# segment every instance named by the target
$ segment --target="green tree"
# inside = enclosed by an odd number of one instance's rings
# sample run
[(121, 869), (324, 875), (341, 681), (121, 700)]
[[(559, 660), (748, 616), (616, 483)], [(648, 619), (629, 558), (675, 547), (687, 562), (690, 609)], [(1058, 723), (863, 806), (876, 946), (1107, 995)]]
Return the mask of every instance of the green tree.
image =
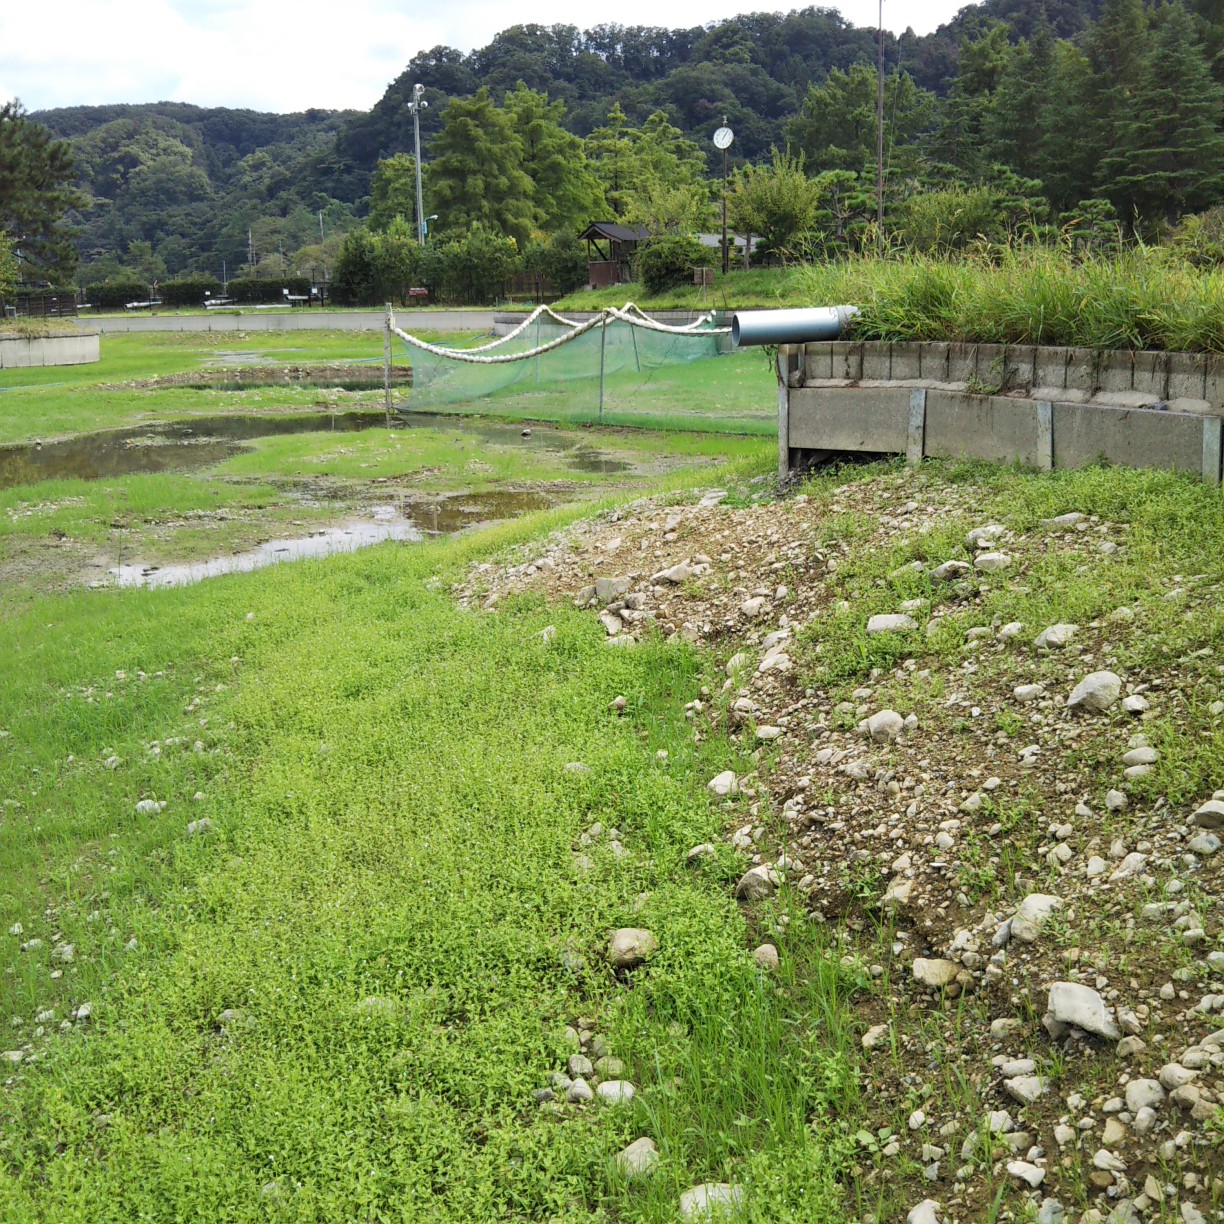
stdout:
[(1193, 22), (1182, 4), (1176, 1), (1165, 9), (1151, 50), (1140, 66), (1126, 112), (1113, 117), (1116, 144), (1102, 160), (1100, 170), (1102, 187), (1124, 217), (1136, 216), (1149, 223), (1162, 222), (1172, 226), (1183, 212), (1204, 209), (1217, 200), (1224, 183), (1224, 135), (1218, 126), (1224, 111), (1224, 89), (1212, 76), (1195, 33)]
[(601, 185), (588, 161), (582, 140), (561, 127), (566, 113), (562, 101), (549, 102), (546, 94), (530, 90), (520, 81), (515, 91), (506, 95), (504, 108), (512, 121), (522, 149), (522, 169), (532, 183), (534, 204), (538, 223), (548, 233), (578, 230), (602, 216), (606, 206)]
[(606, 200), (618, 220), (647, 227), (653, 233), (687, 233), (709, 226), (713, 208), (710, 181), (705, 177), (706, 163), (700, 146), (683, 135), (660, 110), (652, 113), (640, 129), (631, 128), (618, 103), (610, 110), (607, 125), (592, 132), (587, 141), (588, 156), (603, 186)]
[(429, 167), (429, 206), (439, 214), (438, 230), (444, 235), (464, 233), (477, 224), (492, 234), (511, 237), (525, 245), (536, 221), (532, 182), (523, 169), (522, 147), (511, 116), (493, 104), (484, 86), (470, 99), (452, 99), (444, 112), (442, 130), (432, 143)]
[(386, 231), (398, 216), (415, 229), (416, 220), (415, 172), (416, 164), (414, 156), (405, 153), (396, 153), (389, 158), (379, 160), (371, 180), (370, 203), (367, 223), (372, 232)]
[(56, 140), (47, 128), (29, 119), (17, 100), (0, 105), (0, 232), (6, 233), (14, 245), (24, 279), (45, 279), (61, 284), (70, 283), (78, 261), (65, 222), (65, 213), (84, 202), (72, 185), (74, 171), (70, 148), (66, 142)]
[(737, 173), (728, 199), (729, 220), (735, 232), (745, 237), (758, 236), (768, 251), (778, 254), (786, 262), (796, 238), (810, 230), (815, 223), (820, 203), (820, 188), (805, 174), (803, 157), (780, 152), (774, 147), (770, 166), (748, 166)]
[(331, 296), (336, 303), (342, 305), (369, 305), (377, 302), (378, 273), (376, 248), (373, 236), (366, 227), (362, 226), (346, 234), (333, 274), (331, 284)]
[(5, 234), (0, 231), (0, 300), (12, 292), (16, 285), (18, 276), (18, 270), (17, 261), (13, 251), (11, 242)]
[[(798, 112), (786, 125), (787, 145), (803, 153), (808, 164), (820, 171), (831, 169), (860, 171), (869, 166), (874, 173), (877, 147), (877, 81), (875, 69), (863, 64), (854, 64), (847, 73), (834, 69), (822, 86), (811, 85)], [(893, 73), (885, 82), (886, 164), (897, 172), (906, 173), (914, 169), (919, 153), (917, 139), (934, 120), (934, 96), (917, 87), (907, 72)]]
[(375, 283), (374, 297), (378, 300), (402, 304), (408, 300), (408, 289), (419, 283), (422, 264), (421, 248), (408, 221), (401, 216), (393, 219), (385, 231), (374, 235), (372, 264)]
[(592, 131), (586, 141), (587, 155), (604, 192), (606, 202), (613, 216), (618, 219), (627, 218), (637, 187), (638, 165), (635, 153), (634, 132), (618, 101), (609, 111), (606, 123)]

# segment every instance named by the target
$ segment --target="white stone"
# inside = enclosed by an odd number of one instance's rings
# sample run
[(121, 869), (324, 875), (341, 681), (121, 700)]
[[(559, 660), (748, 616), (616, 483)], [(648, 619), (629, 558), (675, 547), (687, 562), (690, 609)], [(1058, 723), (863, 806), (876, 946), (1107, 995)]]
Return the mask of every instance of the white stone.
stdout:
[(887, 632), (904, 632), (916, 629), (916, 623), (908, 614), (878, 614), (869, 618), (866, 628), (867, 635), (874, 635)]
[(1224, 802), (1213, 798), (1200, 806), (1191, 817), (1191, 823), (1200, 828), (1215, 830), (1224, 829)]
[(640, 928), (622, 928), (613, 932), (608, 945), (607, 959), (615, 968), (628, 969), (636, 967), (657, 950), (659, 943), (651, 931)]
[(1144, 1108), (1155, 1108), (1165, 1100), (1165, 1092), (1160, 1083), (1151, 1079), (1134, 1079), (1126, 1085), (1125, 1097), (1128, 1110), (1134, 1115)]
[(978, 555), (974, 562), (974, 568), (981, 572), (988, 573), (998, 572), (1011, 566), (1012, 559), (1008, 554), (1000, 552), (989, 552)]
[(886, 1023), (870, 1027), (861, 1039), (862, 1048), (872, 1051), (885, 1043), (889, 1034), (889, 1027)]
[(1145, 697), (1139, 694), (1133, 694), (1124, 698), (1121, 703), (1122, 707), (1125, 712), (1135, 714), (1141, 714), (1145, 712), (1149, 709), (1149, 703)]
[(682, 1193), (679, 1200), (679, 1212), (681, 1219), (696, 1220), (714, 1218), (726, 1218), (738, 1213), (742, 1207), (744, 1195), (743, 1188), (726, 1183), (704, 1183)]
[(636, 1091), (634, 1085), (628, 1081), (620, 1080), (609, 1080), (599, 1083), (595, 1091), (600, 1100), (607, 1104), (614, 1105), (626, 1105), (631, 1103)]
[(1144, 745), (1127, 752), (1122, 759), (1123, 766), (1151, 765), (1159, 761), (1160, 757), (1159, 751), (1150, 746)]
[(878, 712), (865, 720), (862, 726), (866, 734), (876, 743), (888, 743), (898, 738), (904, 728), (904, 721), (901, 715), (895, 711), (886, 709)]
[(1011, 924), (1011, 933), (1014, 938), (1026, 943), (1034, 943), (1039, 937), (1042, 927), (1055, 911), (1062, 908), (1063, 902), (1061, 898), (1051, 895), (1033, 893), (1025, 897), (1018, 908)]
[(750, 869), (743, 874), (737, 884), (735, 891), (736, 898), (745, 901), (756, 901), (774, 894), (778, 886), (778, 876), (775, 870), (768, 865), (760, 865)]
[(1099, 993), (1092, 988), (1076, 983), (1056, 982), (1050, 987), (1048, 999), (1048, 1013), (1045, 1019), (1047, 1029), (1055, 1036), (1061, 1036), (1070, 1025), (1113, 1041), (1118, 1040), (1122, 1035)]
[(961, 577), (972, 571), (972, 567), (968, 562), (957, 560), (949, 560), (934, 568), (930, 573), (931, 579), (935, 581), (950, 581)]
[(907, 1215), (905, 1224), (941, 1224), (939, 1213), (940, 1205), (936, 1200), (926, 1199), (915, 1206)]
[(924, 986), (937, 989), (945, 987), (954, 982), (960, 967), (953, 961), (941, 959), (916, 958), (911, 968), (915, 981)]
[(1077, 624), (1057, 623), (1040, 632), (1034, 640), (1034, 645), (1040, 649), (1063, 648), (1069, 643), (1079, 628)]
[(771, 943), (764, 943), (756, 948), (753, 953), (754, 962), (758, 968), (771, 972), (777, 972), (780, 967), (780, 960), (777, 947)]
[(659, 1160), (656, 1144), (650, 1137), (641, 1137), (630, 1144), (617, 1155), (616, 1163), (623, 1176), (630, 1178), (648, 1175), (657, 1167)]
[(1006, 1167), (1009, 1175), (1028, 1184), (1030, 1188), (1035, 1189), (1043, 1183), (1046, 1174), (1044, 1169), (1025, 1161), (1009, 1161)]
[(1034, 683), (1016, 686), (1013, 690), (1013, 695), (1018, 702), (1027, 703), (1037, 700), (1045, 694), (1045, 688), (1042, 684)]
[(1015, 1077), (1004, 1082), (1004, 1088), (1012, 1098), (1023, 1104), (1031, 1104), (1044, 1094), (1048, 1086), (1046, 1080), (1039, 1075)]
[(1072, 691), (1067, 702), (1067, 710), (1081, 710), (1097, 713), (1106, 711), (1119, 700), (1123, 683), (1115, 673), (1108, 671), (1096, 671), (1083, 678)]
[(715, 776), (707, 785), (707, 789), (717, 796), (724, 797), (738, 793), (738, 785), (735, 773), (730, 769)]

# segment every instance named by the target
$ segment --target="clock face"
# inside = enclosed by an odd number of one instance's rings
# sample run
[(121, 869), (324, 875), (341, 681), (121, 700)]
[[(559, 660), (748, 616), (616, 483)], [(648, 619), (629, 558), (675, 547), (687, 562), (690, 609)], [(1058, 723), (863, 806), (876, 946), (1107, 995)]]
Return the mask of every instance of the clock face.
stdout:
[(720, 127), (715, 133), (713, 137), (713, 142), (716, 148), (720, 150), (724, 150), (730, 146), (733, 140), (733, 131), (728, 127)]

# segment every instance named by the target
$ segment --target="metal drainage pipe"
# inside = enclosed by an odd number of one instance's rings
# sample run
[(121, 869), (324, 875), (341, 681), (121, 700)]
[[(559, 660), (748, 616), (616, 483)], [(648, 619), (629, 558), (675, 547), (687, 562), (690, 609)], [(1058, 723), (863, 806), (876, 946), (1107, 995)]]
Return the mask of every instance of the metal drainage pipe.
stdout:
[(832, 306), (826, 307), (736, 312), (732, 317), (731, 326), (733, 347), (790, 344), (839, 339), (843, 329), (860, 312), (855, 306)]

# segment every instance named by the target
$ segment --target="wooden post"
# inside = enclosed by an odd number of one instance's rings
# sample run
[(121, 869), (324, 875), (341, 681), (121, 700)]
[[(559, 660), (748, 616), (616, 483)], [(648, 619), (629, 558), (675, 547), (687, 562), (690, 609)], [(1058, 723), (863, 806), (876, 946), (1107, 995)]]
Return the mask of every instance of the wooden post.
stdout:
[(387, 427), (391, 428), (391, 410), (392, 406), (391, 393), (391, 330), (393, 323), (392, 305), (388, 302), (386, 306), (386, 315), (384, 331), (384, 388), (386, 423)]

